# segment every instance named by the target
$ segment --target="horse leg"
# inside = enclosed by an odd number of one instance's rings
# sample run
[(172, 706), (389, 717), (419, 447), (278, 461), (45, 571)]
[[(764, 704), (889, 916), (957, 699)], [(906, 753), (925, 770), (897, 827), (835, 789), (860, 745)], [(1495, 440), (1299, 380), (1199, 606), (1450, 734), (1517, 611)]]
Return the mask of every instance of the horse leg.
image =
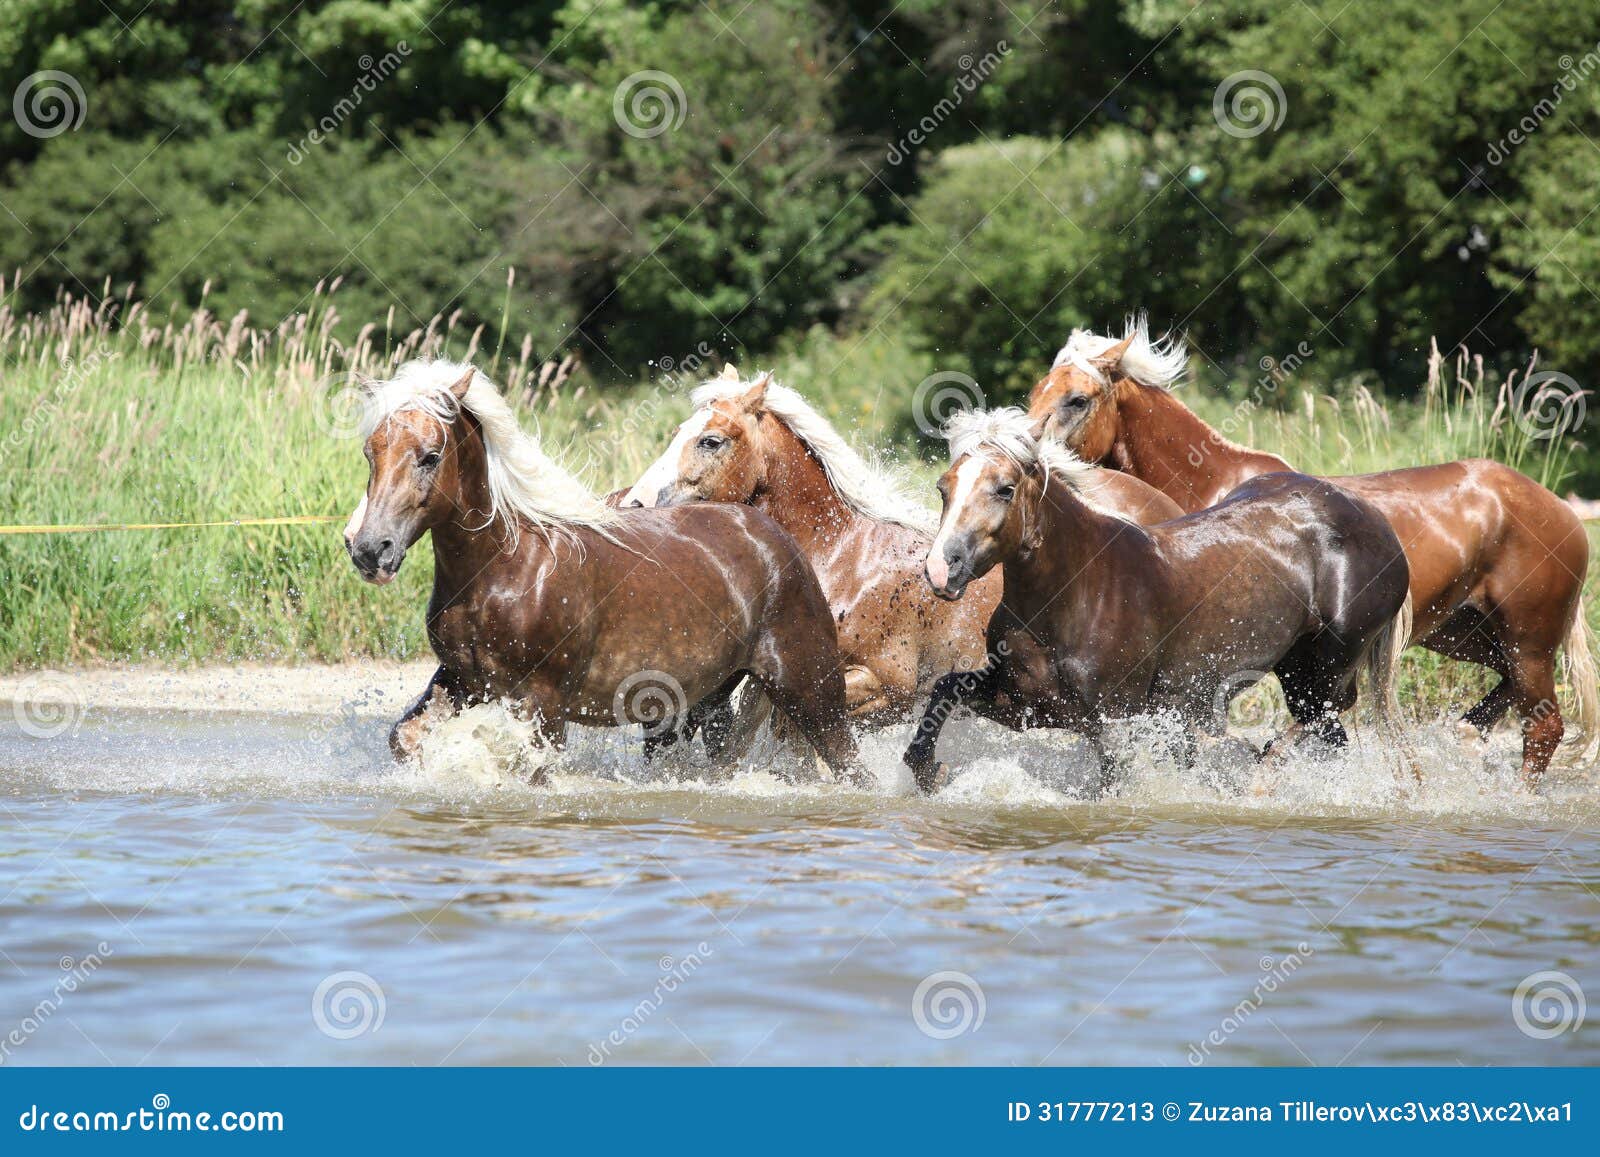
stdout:
[(945, 723), (958, 706), (976, 707), (980, 704), (992, 705), (997, 683), (998, 666), (992, 664), (979, 670), (950, 673), (936, 681), (922, 718), (903, 759), (912, 772), (919, 790), (926, 794), (935, 787), (939, 771), (936, 756), (937, 739)]
[(1555, 692), (1554, 659), (1546, 653), (1535, 656), (1518, 656), (1513, 671), (1516, 686), (1515, 706), (1522, 724), (1523, 744), (1522, 776), (1525, 786), (1531, 791), (1536, 789), (1564, 734), (1564, 724)]
[(1469, 727), (1485, 740), (1515, 702), (1515, 682), (1511, 677), (1511, 666), (1506, 657), (1507, 649), (1499, 636), (1500, 632), (1488, 617), (1474, 607), (1463, 607), (1425, 639), (1422, 645), (1450, 659), (1484, 666), (1500, 676), (1500, 682), (1459, 719), (1464, 729)]
[(687, 734), (691, 738), (696, 731), (702, 732), (707, 755), (714, 761), (720, 761), (724, 756), (734, 723), (731, 700), (743, 677), (735, 676), (689, 710)]
[(877, 670), (853, 665), (845, 668), (846, 700), (851, 721), (873, 725), (885, 724), (903, 718), (916, 699), (916, 671), (911, 666), (888, 662)]
[(454, 714), (461, 708), (461, 699), (442, 665), (435, 672), (419, 697), (394, 725), (389, 734), (389, 745), (395, 760), (401, 761), (415, 756), (428, 729), (438, 720)]

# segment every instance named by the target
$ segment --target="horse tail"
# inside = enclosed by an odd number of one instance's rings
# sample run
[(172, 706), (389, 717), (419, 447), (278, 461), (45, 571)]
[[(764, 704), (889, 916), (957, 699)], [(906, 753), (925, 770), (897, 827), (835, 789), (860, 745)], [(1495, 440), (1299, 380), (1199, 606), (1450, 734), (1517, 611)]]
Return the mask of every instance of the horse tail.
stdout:
[(1600, 755), (1600, 681), (1597, 677), (1593, 635), (1588, 623), (1581, 594), (1576, 604), (1574, 621), (1568, 633), (1563, 650), (1562, 667), (1564, 676), (1571, 686), (1576, 702), (1576, 722), (1579, 728), (1582, 745), (1563, 760), (1567, 764), (1582, 767), (1592, 767)]
[(1414, 616), (1413, 602), (1409, 590), (1400, 608), (1392, 619), (1382, 625), (1368, 650), (1365, 661), (1365, 673), (1369, 697), (1380, 734), (1388, 741), (1398, 747), (1416, 782), (1420, 785), (1422, 778), (1421, 771), (1404, 731), (1398, 694), (1400, 656), (1410, 643)]

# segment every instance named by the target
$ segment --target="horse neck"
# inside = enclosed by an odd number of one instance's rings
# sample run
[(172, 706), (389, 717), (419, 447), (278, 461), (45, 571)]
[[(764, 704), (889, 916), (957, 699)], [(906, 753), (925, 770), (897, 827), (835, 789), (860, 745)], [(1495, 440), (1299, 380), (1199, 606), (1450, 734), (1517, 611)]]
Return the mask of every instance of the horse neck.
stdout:
[(490, 568), (496, 557), (507, 551), (505, 528), (500, 524), (488, 525), (492, 504), (488, 482), (487, 457), (481, 434), (474, 423), (470, 433), (460, 439), (456, 445), (458, 490), (452, 497), (452, 515), (432, 529), (435, 566), (435, 593), (449, 601), (469, 587)]
[(1134, 524), (1094, 509), (1058, 478), (1049, 479), (1037, 508), (1036, 546), (1006, 563), (1004, 570), (1004, 599), (1013, 605), (1038, 603), (1041, 610), (1052, 605), (1066, 611), (1076, 605), (1093, 611), (1118, 583), (1149, 580), (1153, 568), (1163, 566), (1146, 533)]
[(792, 536), (809, 555), (835, 543), (844, 529), (862, 517), (849, 507), (833, 486), (819, 460), (782, 419), (768, 415), (763, 420), (768, 441), (766, 481), (753, 497), (752, 504), (769, 515)]
[(1188, 513), (1206, 508), (1246, 480), (1259, 474), (1290, 469), (1277, 457), (1232, 444), (1169, 392), (1128, 379), (1119, 384), (1118, 431), (1108, 463), (1158, 488)]

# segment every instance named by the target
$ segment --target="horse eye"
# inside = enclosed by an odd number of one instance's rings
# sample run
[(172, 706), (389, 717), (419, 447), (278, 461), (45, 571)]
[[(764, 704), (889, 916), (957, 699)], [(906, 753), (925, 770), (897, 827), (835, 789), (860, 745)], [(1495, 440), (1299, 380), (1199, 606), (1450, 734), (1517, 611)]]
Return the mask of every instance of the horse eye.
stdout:
[(1079, 410), (1088, 406), (1090, 400), (1086, 395), (1080, 394), (1074, 394), (1069, 396), (1065, 400), (1065, 404), (1072, 409)]
[(725, 439), (716, 435), (706, 435), (699, 439), (698, 445), (700, 449), (708, 451), (714, 451), (721, 448), (725, 443)]
[(996, 488), (995, 493), (996, 497), (1003, 501), (1008, 502), (1012, 500), (1015, 494), (1015, 486), (1010, 484), (1004, 484)]
[(421, 469), (428, 470), (435, 468), (439, 463), (441, 459), (440, 453), (436, 451), (429, 451), (419, 458), (418, 464)]

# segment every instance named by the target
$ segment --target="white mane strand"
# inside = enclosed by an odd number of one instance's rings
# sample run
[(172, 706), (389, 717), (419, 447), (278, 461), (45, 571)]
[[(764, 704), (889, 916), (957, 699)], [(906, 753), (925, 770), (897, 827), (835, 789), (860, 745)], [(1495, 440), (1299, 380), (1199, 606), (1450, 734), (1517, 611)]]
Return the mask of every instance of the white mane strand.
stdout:
[(1103, 513), (1126, 519), (1123, 513), (1099, 500), (1096, 495), (1103, 485), (1101, 469), (1082, 460), (1054, 439), (1038, 440), (1034, 434), (1032, 421), (1024, 411), (1014, 406), (991, 410), (973, 410), (958, 412), (945, 425), (944, 434), (949, 444), (951, 461), (970, 455), (992, 461), (1003, 457), (1025, 471), (1041, 466), (1047, 475), (1060, 481), (1088, 505)]
[(1140, 313), (1128, 318), (1122, 338), (1094, 334), (1086, 330), (1075, 330), (1055, 358), (1052, 369), (1070, 364), (1102, 384), (1107, 383), (1107, 373), (1093, 361), (1124, 340), (1132, 339), (1119, 364), (1121, 372), (1141, 384), (1168, 389), (1186, 372), (1188, 357), (1183, 341), (1170, 335), (1157, 340), (1150, 339), (1146, 314)]
[(495, 384), (481, 371), (475, 372), (463, 401), (457, 402), (450, 387), (475, 368), (467, 364), (440, 360), (413, 360), (400, 366), (393, 379), (373, 384), (360, 431), (363, 439), (389, 417), (403, 411), (419, 411), (447, 425), (463, 410), (471, 414), (481, 427), (487, 462), (487, 478), (491, 505), (490, 522), (503, 518), (515, 540), (524, 521), (542, 531), (559, 533), (575, 525), (609, 534), (609, 526), (617, 521), (617, 513), (604, 505), (585, 484), (546, 455), (535, 438), (523, 429)]
[[(937, 529), (937, 515), (910, 497), (904, 480), (885, 466), (868, 462), (797, 392), (772, 380), (766, 388), (764, 409), (780, 419), (818, 460), (831, 485), (848, 508), (866, 518), (891, 523), (931, 534)], [(749, 391), (754, 382), (714, 378), (695, 389), (690, 400), (697, 411), (708, 408), (720, 400), (738, 397)]]

